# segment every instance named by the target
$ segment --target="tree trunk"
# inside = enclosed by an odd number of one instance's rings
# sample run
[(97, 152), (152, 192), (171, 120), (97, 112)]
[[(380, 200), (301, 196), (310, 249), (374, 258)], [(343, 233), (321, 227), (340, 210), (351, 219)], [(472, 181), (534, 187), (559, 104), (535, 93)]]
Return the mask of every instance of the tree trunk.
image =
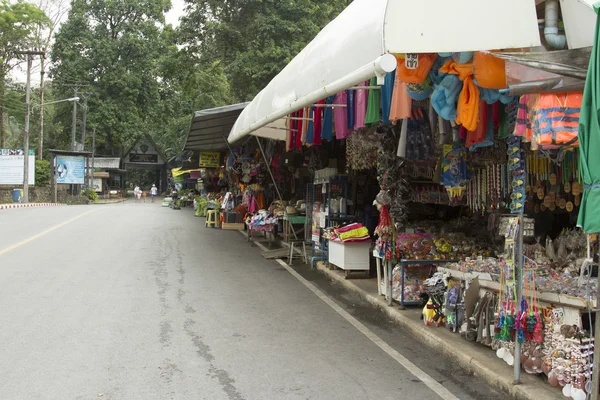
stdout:
[(43, 128), (44, 120), (44, 110), (43, 106), (44, 100), (44, 88), (45, 66), (45, 58), (43, 55), (40, 60), (41, 64), (40, 79), (40, 102), (39, 113), (40, 111), (39, 120), (39, 127), (38, 150), (38, 160), (43, 160), (43, 136), (44, 132)]

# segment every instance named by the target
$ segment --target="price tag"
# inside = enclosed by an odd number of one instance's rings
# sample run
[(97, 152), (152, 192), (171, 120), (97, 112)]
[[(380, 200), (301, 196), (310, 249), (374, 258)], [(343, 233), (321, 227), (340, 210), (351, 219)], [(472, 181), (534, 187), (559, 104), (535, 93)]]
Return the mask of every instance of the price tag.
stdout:
[(418, 68), (419, 62), (418, 58), (418, 54), (414, 53), (407, 53), (405, 59), (405, 66), (407, 69), (414, 70)]

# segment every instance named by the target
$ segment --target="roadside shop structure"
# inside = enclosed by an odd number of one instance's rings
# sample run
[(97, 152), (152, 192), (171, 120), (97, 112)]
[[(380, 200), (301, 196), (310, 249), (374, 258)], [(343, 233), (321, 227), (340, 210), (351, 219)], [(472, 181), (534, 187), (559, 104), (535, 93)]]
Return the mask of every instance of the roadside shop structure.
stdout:
[(154, 141), (149, 135), (145, 135), (140, 139), (129, 149), (125, 153), (123, 160), (123, 164), (122, 168), (126, 170), (141, 169), (154, 170), (154, 181), (160, 193), (168, 190), (168, 180), (167, 176), (168, 164), (166, 157)]
[[(566, 397), (583, 398), (591, 392), (593, 333), (592, 310), (596, 308), (597, 277), (591, 273), (598, 250), (597, 238), (576, 227), (588, 223), (598, 182), (590, 181), (600, 170), (587, 161), (594, 148), (594, 126), (580, 124), (590, 103), (597, 48), (594, 40), (596, 16), (588, 1), (463, 0), (441, 3), (432, 8), (427, 2), (356, 0), (333, 21), (249, 103), (195, 114), (186, 149), (221, 152), (222, 164), (214, 169), (214, 184), (196, 199), (197, 215), (205, 215), (210, 207), (221, 211), (220, 218), (224, 224), (243, 221), (247, 230), (280, 233), (298, 249), (309, 263), (326, 262), (346, 271), (347, 277), (366, 272), (378, 276), (378, 291), (393, 304), (423, 308), (423, 321), (433, 329), (450, 329), (468, 340), (489, 347), (514, 370), (517, 383), (522, 372), (544, 376), (552, 386), (559, 386)], [(227, 131), (229, 146), (219, 141)], [(459, 24), (466, 14), (469, 9), (469, 23)], [(406, 11), (423, 18), (406, 18)]]
[(121, 159), (117, 157), (95, 157), (88, 162), (92, 173), (92, 181), (89, 183), (95, 192), (102, 193), (113, 190), (122, 190), (125, 182), (127, 170), (120, 169)]

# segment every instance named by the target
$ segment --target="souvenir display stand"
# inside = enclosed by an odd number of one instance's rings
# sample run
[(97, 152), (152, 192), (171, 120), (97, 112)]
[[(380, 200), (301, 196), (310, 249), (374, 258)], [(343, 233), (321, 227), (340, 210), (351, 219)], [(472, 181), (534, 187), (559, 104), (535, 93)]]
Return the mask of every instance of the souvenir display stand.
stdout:
[[(431, 275), (433, 270), (436, 270), (436, 266), (455, 262), (448, 260), (400, 260), (398, 263), (401, 272), (401, 287), (400, 306), (403, 308), (408, 305), (418, 305), (422, 303), (422, 301), (418, 296), (422, 291), (417, 290), (413, 294), (412, 298), (409, 300), (405, 299), (407, 294), (405, 290), (410, 282), (407, 278), (409, 271), (428, 269), (427, 271), (419, 271), (423, 277), (423, 272), (425, 272), (426, 279)], [(423, 287), (425, 279), (420, 280), (416, 280), (413, 284)], [(390, 289), (393, 293), (393, 288), (391, 287), (393, 280), (390, 278)]]
[[(308, 188), (307, 193), (311, 193), (312, 197), (308, 206), (312, 206), (312, 265), (318, 259), (322, 261), (328, 260), (328, 240), (323, 237), (322, 230), (354, 220), (355, 216), (347, 215), (347, 209), (348, 183), (347, 177), (343, 177), (332, 175), (328, 176), (321, 176), (315, 179), (314, 183)], [(343, 199), (342, 200), (341, 208), (339, 198)]]

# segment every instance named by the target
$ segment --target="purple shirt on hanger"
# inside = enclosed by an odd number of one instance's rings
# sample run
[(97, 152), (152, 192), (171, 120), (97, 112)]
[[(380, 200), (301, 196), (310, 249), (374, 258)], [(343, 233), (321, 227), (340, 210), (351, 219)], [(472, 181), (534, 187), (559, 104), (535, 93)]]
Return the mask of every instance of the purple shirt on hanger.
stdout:
[[(347, 124), (347, 115), (345, 107), (334, 107), (333, 114), (334, 118), (336, 138), (339, 139), (343, 139), (347, 137), (350, 133)], [(336, 94), (334, 98), (334, 104), (347, 104), (347, 95), (345, 90)]]

